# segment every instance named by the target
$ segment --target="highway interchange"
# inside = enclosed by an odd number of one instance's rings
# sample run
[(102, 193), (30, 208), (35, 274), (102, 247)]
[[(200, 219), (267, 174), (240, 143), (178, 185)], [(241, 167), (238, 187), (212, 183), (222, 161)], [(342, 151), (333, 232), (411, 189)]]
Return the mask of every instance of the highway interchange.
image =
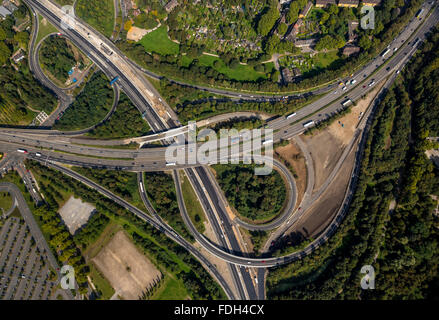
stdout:
[[(290, 262), (310, 253), (319, 245), (325, 242), (336, 229), (346, 211), (350, 193), (347, 192), (345, 201), (336, 217), (323, 234), (302, 251), (282, 257), (262, 258), (258, 259), (247, 256), (233, 231), (233, 227), (225, 209), (226, 205), (220, 191), (208, 169), (204, 166), (193, 166), (182, 165), (171, 169), (183, 168), (190, 181), (217, 236), (218, 244), (213, 243), (197, 232), (187, 217), (182, 199), (178, 174), (174, 169), (174, 177), (179, 203), (183, 218), (196, 239), (203, 247), (216, 256), (228, 262), (241, 299), (249, 299), (262, 298), (264, 268)], [(164, 158), (165, 147), (149, 148), (136, 150), (99, 148), (75, 145), (65, 141), (65, 135), (21, 129), (1, 129), (2, 151), (13, 152), (18, 147), (25, 147), (30, 152), (28, 157), (60, 170), (69, 175), (75, 174), (53, 162), (56, 162), (88, 167), (118, 169), (142, 172), (169, 169)], [(268, 127), (275, 130), (274, 142), (291, 138), (305, 131), (302, 123), (312, 120), (316, 122), (326, 118), (342, 107), (340, 103), (348, 98), (355, 102), (373, 88), (367, 84), (384, 81), (390, 76), (394, 79), (395, 74), (408, 60), (415, 50), (409, 43), (418, 37), (422, 39), (431, 27), (437, 24), (439, 13), (436, 7), (426, 22), (417, 29), (426, 19), (413, 19), (410, 24), (390, 45), (393, 56), (386, 59), (378, 57), (353, 76), (357, 81), (357, 85), (348, 85), (345, 91), (337, 86), (330, 86), (326, 95), (296, 112), (293, 118), (280, 117), (269, 122)], [(88, 52), (91, 59), (110, 76), (121, 75), (119, 85), (143, 114), (154, 131), (159, 133), (180, 126), (177, 117), (162, 101), (158, 94), (126, 57), (117, 50), (110, 42), (87, 27), (95, 39), (88, 41), (91, 35), (84, 36), (84, 31), (78, 32), (70, 29), (63, 32), (84, 52)], [(162, 228), (167, 235), (198, 257), (225, 289), (229, 297), (233, 296), (214, 267), (211, 268), (205, 258), (154, 213), (150, 216), (125, 203), (126, 208), (158, 228)], [(59, 17), (62, 13), (49, 5), (50, 9), (46, 9), (47, 1), (35, 1), (25, 0), (30, 5), (57, 26), (61, 23)], [(258, 289), (248, 273), (243, 266), (260, 267)], [(106, 57), (96, 44), (97, 38), (114, 51), (111, 57)], [(291, 208), (279, 221), (284, 223), (293, 213)], [(109, 193), (105, 194), (120, 204), (121, 199)], [(76, 175), (75, 178), (84, 182), (86, 178)], [(353, 178), (349, 189), (353, 190), (355, 183)], [(93, 187), (102, 192), (102, 187), (95, 185)], [(431, 4), (424, 4), (428, 12)], [(162, 139), (163, 143), (168, 144), (169, 140)], [(36, 157), (37, 152), (43, 156)]]

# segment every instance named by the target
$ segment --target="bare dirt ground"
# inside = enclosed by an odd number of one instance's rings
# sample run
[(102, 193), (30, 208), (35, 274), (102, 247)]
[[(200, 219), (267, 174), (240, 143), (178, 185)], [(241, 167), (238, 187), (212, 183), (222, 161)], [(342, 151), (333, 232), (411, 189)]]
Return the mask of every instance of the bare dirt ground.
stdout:
[(315, 134), (310, 136), (303, 135), (302, 137), (304, 142), (307, 143), (309, 150), (312, 156), (315, 170), (315, 182), (314, 191), (318, 190), (328, 177), (334, 168), (343, 151), (344, 147), (349, 143), (353, 136), (356, 127), (360, 120), (360, 114), (363, 114), (383, 85), (378, 86), (363, 99), (359, 100), (356, 105), (352, 107), (352, 111), (341, 119), (335, 122), (326, 128)]
[(315, 238), (330, 222), (337, 212), (344, 198), (347, 186), (351, 177), (351, 171), (353, 167), (355, 158), (355, 149), (353, 149), (345, 161), (344, 165), (335, 178), (322, 195), (304, 215), (301, 219), (290, 228), (286, 233), (295, 232), (301, 232), (306, 237), (311, 237)]
[(126, 300), (135, 300), (139, 298), (147, 288), (153, 285), (156, 280), (160, 278), (161, 274), (159, 270), (141, 253), (137, 249), (123, 231), (119, 231), (113, 238), (99, 253), (92, 261), (108, 280), (117, 293)]
[(142, 29), (134, 26), (130, 28), (127, 34), (127, 40), (132, 40), (137, 42), (138, 41), (142, 39), (148, 32), (146, 29)]
[(300, 149), (291, 139), (289, 144), (285, 146), (276, 148), (275, 152), (279, 154), (281, 158), (285, 159), (292, 167), (297, 176), (295, 180), (297, 191), (297, 195), (296, 208), (300, 203), (304, 195), (306, 189), (307, 179), (307, 170), (306, 166), (305, 159)]

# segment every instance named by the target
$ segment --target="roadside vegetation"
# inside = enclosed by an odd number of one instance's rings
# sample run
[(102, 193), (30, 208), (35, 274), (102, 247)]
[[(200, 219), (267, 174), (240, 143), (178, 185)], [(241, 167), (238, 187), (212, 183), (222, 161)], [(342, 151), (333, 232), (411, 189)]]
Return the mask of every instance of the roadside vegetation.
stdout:
[(287, 191), (283, 180), (279, 173), (274, 170), (270, 175), (264, 176), (258, 176), (254, 174), (255, 165), (215, 165), (211, 167), (215, 170), (219, 184), (231, 206), (243, 217), (252, 221), (266, 221), (272, 219), (280, 213), (286, 199)]
[[(83, 200), (95, 206), (98, 211), (111, 221), (107, 224), (103, 218), (96, 219), (100, 221), (92, 221), (93, 225), (82, 229), (73, 239), (80, 249), (85, 252), (94, 245), (94, 241), (106, 230), (110, 231), (110, 224), (115, 225), (119, 228), (123, 229), (154, 265), (165, 275), (163, 287), (168, 294), (164, 295), (163, 299), (170, 296), (172, 290), (175, 298), (180, 299), (190, 298), (195, 299), (226, 299), (225, 294), (199, 262), (184, 249), (157, 230), (125, 209), (96, 191), (77, 181), (57, 171), (47, 168), (36, 162), (28, 161), (27, 165), (37, 177), (38, 182), (43, 181), (51, 181), (46, 185), (52, 185), (62, 192), (67, 190)], [(109, 283), (105, 282), (105, 289), (100, 285), (101, 290), (105, 290), (107, 298), (112, 292), (108, 287)], [(54, 190), (45, 190), (42, 194), (56, 194)], [(173, 288), (166, 289), (167, 284)], [(102, 277), (99, 281), (106, 281)], [(173, 281), (166, 281), (169, 277)]]
[(55, 122), (54, 129), (61, 130), (78, 130), (88, 128), (100, 122), (108, 113), (111, 109), (113, 102), (114, 93), (105, 74), (99, 71), (95, 73), (87, 83), (82, 91), (68, 108), (60, 119)]
[[(144, 67), (163, 76), (193, 84), (198, 84), (215, 87), (256, 92), (292, 92), (321, 86), (340, 77), (348, 76), (357, 68), (381, 52), (413, 16), (422, 4), (422, 0), (384, 2), (375, 8), (377, 25), (372, 31), (359, 28), (355, 31), (356, 37), (352, 42), (362, 50), (357, 54), (347, 57), (342, 54), (342, 50), (349, 42), (348, 21), (359, 20), (361, 13), (359, 8), (341, 8), (335, 5), (330, 5), (325, 8), (312, 8), (306, 18), (299, 18), (299, 13), (306, 7), (307, 0), (289, 1), (285, 22), (280, 21), (279, 2), (275, 0), (251, 0), (243, 2), (212, 0), (212, 7), (208, 8), (202, 3), (182, 2), (175, 9), (168, 13), (164, 11), (163, 4), (155, 0), (146, 0), (138, 3), (140, 9), (148, 8), (141, 20), (133, 17), (134, 25), (140, 28), (150, 28), (157, 19), (163, 25), (137, 42), (130, 40), (120, 40), (117, 44), (121, 50)], [(302, 73), (293, 81), (279, 82), (280, 71), (273, 68), (271, 61), (273, 54), (284, 55), (279, 67), (290, 69), (299, 69)], [(299, 40), (314, 40), (317, 55), (312, 57), (306, 52), (302, 52), (290, 38), (283, 39), (297, 22), (298, 28), (295, 37)]]
[(121, 93), (119, 101), (115, 111), (111, 116), (111, 117), (101, 124), (87, 133), (87, 136), (102, 139), (118, 139), (142, 136), (148, 134), (151, 130), (147, 122), (143, 120), (139, 111), (124, 93)]
[(46, 19), (42, 17), (39, 13), (37, 13), (37, 17), (39, 22), (39, 26), (38, 33), (35, 40), (35, 44), (37, 44), (46, 36), (52, 33), (57, 33), (58, 29), (54, 26)]
[[(296, 262), (270, 270), (267, 280), (268, 299), (425, 299), (436, 297), (439, 281), (439, 236), (438, 232), (439, 220), (435, 211), (437, 200), (433, 200), (432, 195), (439, 195), (439, 171), (425, 155), (425, 151), (431, 147), (431, 142), (426, 139), (431, 133), (436, 134), (438, 129), (438, 101), (439, 58), (437, 48), (439, 44), (439, 34), (436, 30), (377, 107), (374, 120), (365, 146), (359, 179), (348, 214), (335, 234), (312, 254)], [(371, 265), (375, 268), (377, 285), (375, 290), (361, 290), (360, 281), (364, 275), (360, 272), (363, 265)]]

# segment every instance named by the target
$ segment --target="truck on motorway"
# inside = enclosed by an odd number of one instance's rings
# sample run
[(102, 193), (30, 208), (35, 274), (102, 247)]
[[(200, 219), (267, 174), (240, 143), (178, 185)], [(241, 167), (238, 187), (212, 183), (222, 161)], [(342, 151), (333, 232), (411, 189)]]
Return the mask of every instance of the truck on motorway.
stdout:
[(315, 123), (313, 122), (315, 121), (311, 120), (307, 122), (302, 125), (306, 128), (311, 126)]
[(274, 140), (270, 139), (265, 141), (264, 140), (263, 145), (271, 144), (274, 142), (272, 141)]
[(23, 149), (17, 149), (17, 152), (25, 154), (29, 153), (26, 151), (28, 150)]
[(170, 162), (172, 163), (166, 163), (166, 166), (174, 166), (177, 164), (174, 162)]
[(114, 53), (103, 43), (101, 43), (101, 48), (104, 53), (110, 56)]
[(388, 47), (381, 55), (383, 58), (390, 52), (390, 50)]
[(140, 185), (141, 193), (144, 193), (143, 183), (141, 182), (138, 184)]
[(423, 8), (419, 10), (416, 15), (416, 18), (422, 19), (421, 16), (423, 14), (424, 10), (424, 8)]
[(351, 105), (353, 103), (351, 99), (349, 99), (345, 100), (343, 103), (342, 101), (342, 105), (346, 107), (347, 106)]
[(35, 153), (35, 154), (37, 157), (41, 157), (41, 153), (37, 153), (39, 152)]
[(288, 118), (286, 119), (289, 119), (295, 116), (296, 114), (296, 112), (294, 112), (286, 117)]
[(117, 76), (110, 81), (110, 85), (113, 85), (119, 78), (119, 76)]

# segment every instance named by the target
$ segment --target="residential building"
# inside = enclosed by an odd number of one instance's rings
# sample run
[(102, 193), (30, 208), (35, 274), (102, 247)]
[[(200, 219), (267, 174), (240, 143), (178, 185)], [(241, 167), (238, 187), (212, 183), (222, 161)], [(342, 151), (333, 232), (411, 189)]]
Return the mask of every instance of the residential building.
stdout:
[(299, 18), (291, 29), (291, 26), (289, 30), (287, 33), (284, 38), (287, 40), (292, 41), (294, 40), (296, 36), (299, 32), (300, 29), (303, 25), (303, 20)]
[(308, 39), (304, 40), (296, 40), (294, 43), (295, 46), (300, 48), (305, 47), (311, 47), (315, 45), (316, 43), (316, 39)]

